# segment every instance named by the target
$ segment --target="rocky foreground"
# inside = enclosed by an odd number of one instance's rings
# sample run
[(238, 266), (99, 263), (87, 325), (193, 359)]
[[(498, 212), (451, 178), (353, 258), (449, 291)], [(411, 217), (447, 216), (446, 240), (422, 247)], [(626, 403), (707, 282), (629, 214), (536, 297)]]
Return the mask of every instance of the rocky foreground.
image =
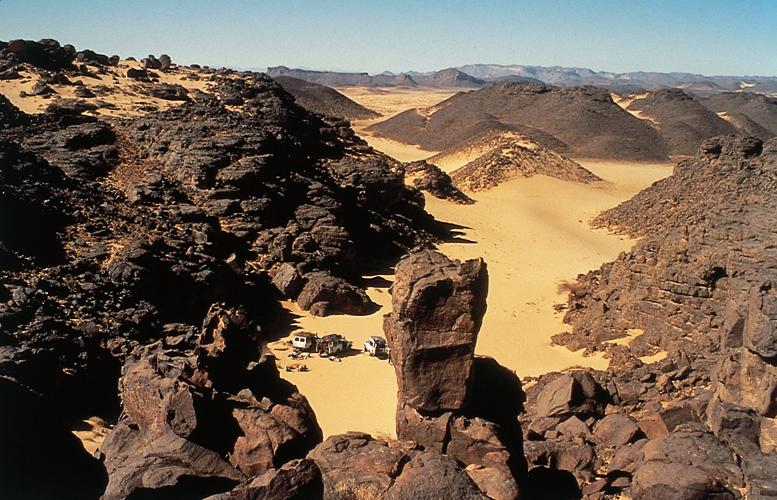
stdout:
[[(524, 381), (492, 359), (474, 356), (478, 331), (487, 306), (488, 270), (483, 260), (453, 261), (430, 249), (434, 240), (419, 190), (405, 187), (405, 172), (430, 177), (419, 184), (466, 203), (447, 179), (429, 165), (404, 166), (372, 150), (352, 134), (347, 122), (309, 113), (266, 75), (205, 70), (209, 91), (179, 93), (180, 104), (132, 118), (100, 119), (87, 112), (100, 103), (54, 98), (44, 114), (27, 115), (0, 96), (0, 405), (0, 498), (149, 498), (274, 499), (342, 498), (605, 499), (728, 499), (777, 497), (777, 357), (773, 279), (777, 148), (774, 143), (733, 136), (706, 142), (696, 158), (679, 163), (673, 176), (599, 218), (597, 224), (644, 238), (631, 252), (572, 283), (567, 316), (574, 330), (555, 339), (572, 348), (606, 352), (612, 359), (609, 371), (573, 370)], [(392, 291), (392, 311), (383, 322), (398, 380), (397, 441), (354, 432), (323, 439), (314, 411), (295, 387), (282, 380), (265, 342), (279, 323), (277, 301), (288, 296), (315, 314), (370, 312), (373, 306), (359, 285), (359, 272), (380, 257), (394, 263), (401, 254)], [(111, 58), (46, 43), (16, 42), (0, 45), (1, 74), (34, 73), (45, 83), (113, 69)], [(70, 432), (74, 423), (94, 414), (116, 418), (110, 433), (92, 457)], [(152, 90), (166, 69), (149, 58), (144, 85)], [(646, 365), (639, 358), (666, 350), (664, 360)], [(628, 345), (614, 340), (643, 330)]]

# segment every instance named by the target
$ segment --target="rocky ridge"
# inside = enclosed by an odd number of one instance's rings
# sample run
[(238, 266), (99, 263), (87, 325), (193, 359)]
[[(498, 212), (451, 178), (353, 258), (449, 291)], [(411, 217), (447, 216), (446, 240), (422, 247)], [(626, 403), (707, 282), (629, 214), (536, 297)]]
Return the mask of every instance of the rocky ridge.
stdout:
[[(633, 498), (648, 498), (670, 494), (689, 499), (695, 483), (718, 497), (738, 498), (740, 489), (747, 498), (762, 498), (775, 494), (774, 425), (777, 409), (773, 293), (771, 284), (775, 257), (771, 235), (777, 204), (774, 197), (777, 151), (773, 140), (765, 143), (757, 139), (732, 136), (706, 141), (695, 158), (678, 163), (673, 176), (658, 182), (629, 201), (599, 216), (593, 224), (642, 238), (631, 251), (572, 283), (566, 318), (574, 331), (556, 336), (555, 341), (574, 350), (605, 351), (611, 358), (611, 371), (602, 379), (614, 399), (650, 441), (640, 450), (631, 472)], [(708, 452), (706, 459), (680, 456), (677, 451), (681, 445), (719, 451)], [(646, 365), (638, 358), (666, 351), (666, 360)], [(611, 341), (638, 333), (625, 344)], [(713, 456), (716, 464), (705, 462)]]

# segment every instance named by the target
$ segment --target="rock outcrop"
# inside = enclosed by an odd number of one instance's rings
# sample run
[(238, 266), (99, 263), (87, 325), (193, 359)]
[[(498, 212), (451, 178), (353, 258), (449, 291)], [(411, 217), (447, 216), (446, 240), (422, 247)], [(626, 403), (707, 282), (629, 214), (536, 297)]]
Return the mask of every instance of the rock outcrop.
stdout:
[(196, 488), (217, 478), (239, 482), (279, 468), (289, 460), (302, 458), (322, 438), (312, 410), (303, 397), (279, 377), (273, 358), (264, 351), (255, 327), (246, 317), (244, 311), (227, 309), (215, 304), (209, 312), (199, 333), (172, 324), (169, 329), (181, 334), (147, 346), (137, 348), (126, 361), (120, 382), (122, 405), (125, 416), (107, 437), (100, 448), (109, 476), (104, 500), (125, 498), (137, 489)]
[(384, 329), (397, 375), (400, 405), (407, 405), (423, 412), (441, 412), (460, 409), (467, 403), (472, 381), (474, 361), (474, 349), (479, 329), (486, 310), (487, 274), (485, 263), (481, 259), (464, 262), (451, 261), (441, 253), (432, 250), (414, 253), (400, 261), (396, 266), (395, 281), (390, 290), (393, 310), (384, 318)]
[[(397, 434), (399, 439), (417, 443), (426, 453), (411, 460), (421, 463), (431, 460), (431, 470), (442, 467), (441, 471), (450, 469), (445, 459), (433, 458), (441, 454), (471, 468), (470, 479), (493, 498), (517, 498), (526, 473), (520, 427), (516, 418), (522, 407), (523, 393), (516, 377), (490, 359), (474, 357), (477, 336), (486, 307), (487, 275), (485, 264), (479, 259), (464, 262), (452, 261), (439, 252), (426, 250), (410, 254), (396, 266), (396, 279), (390, 290), (393, 310), (384, 317), (384, 331), (390, 347), (398, 385)], [(387, 499), (411, 487), (419, 488), (432, 497), (436, 479), (421, 487), (403, 473), (387, 493)], [(470, 495), (464, 482), (458, 487), (461, 495)]]
[(411, 162), (405, 165), (405, 170), (407, 178), (412, 178), (413, 185), (418, 189), (429, 193), (439, 199), (444, 199), (461, 204), (472, 204), (474, 201), (454, 186), (452, 178), (438, 167), (421, 159), (420, 161)]
[(491, 132), (482, 137), (479, 137), (432, 157), (430, 161), (444, 160), (449, 157), (462, 156), (473, 159), (451, 173), (451, 179), (456, 187), (468, 192), (475, 192), (487, 190), (517, 178), (542, 175), (568, 181), (587, 183), (601, 181), (601, 179), (575, 162), (556, 153), (523, 135), (510, 132)]
[[(46, 111), (31, 117), (0, 98), (0, 211), (12, 217), (0, 217), (0, 376), (33, 395), (34, 407), (50, 416), (52, 450), (82, 466), (82, 471), (57, 485), (41, 480), (39, 492), (63, 498), (122, 498), (148, 494), (197, 495), (273, 496), (283, 487), (298, 498), (323, 489), (319, 470), (303, 457), (322, 440), (313, 412), (295, 388), (280, 380), (273, 360), (263, 348), (263, 326), (283, 296), (308, 300), (318, 310), (361, 314), (373, 307), (357, 281), (363, 260), (394, 256), (432, 241), (416, 190), (404, 187), (403, 165), (368, 148), (342, 120), (326, 119), (303, 110), (277, 83), (262, 74), (191, 70), (191, 78), (208, 78), (210, 92), (187, 92), (185, 99), (142, 115), (106, 120), (94, 116), (106, 103), (52, 98)], [(57, 89), (89, 73), (115, 72), (101, 56), (82, 51), (82, 67), (70, 66), (78, 51), (47, 42), (40, 53), (26, 43), (3, 49), (2, 65), (9, 61), (22, 72), (34, 71)], [(66, 425), (98, 414), (114, 421), (124, 413), (98, 451), (103, 465), (73, 447)], [(149, 60), (139, 92), (154, 94), (154, 71), (178, 71), (163, 59)], [(3, 491), (20, 491), (30, 486), (28, 470), (3, 479)], [(159, 99), (185, 97), (181, 89), (159, 86)], [(26, 453), (21, 468), (31, 463)]]

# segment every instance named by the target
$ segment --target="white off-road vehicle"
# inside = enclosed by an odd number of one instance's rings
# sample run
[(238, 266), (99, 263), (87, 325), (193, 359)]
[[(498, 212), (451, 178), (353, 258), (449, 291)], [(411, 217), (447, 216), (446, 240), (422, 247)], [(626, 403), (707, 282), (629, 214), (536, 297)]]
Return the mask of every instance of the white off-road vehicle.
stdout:
[(366, 352), (373, 356), (381, 358), (388, 357), (389, 353), (389, 348), (387, 343), (385, 339), (379, 336), (371, 336), (364, 342), (364, 352)]
[(304, 332), (296, 333), (292, 341), (292, 346), (296, 349), (303, 351), (314, 351), (316, 350), (321, 339), (316, 335), (312, 333)]

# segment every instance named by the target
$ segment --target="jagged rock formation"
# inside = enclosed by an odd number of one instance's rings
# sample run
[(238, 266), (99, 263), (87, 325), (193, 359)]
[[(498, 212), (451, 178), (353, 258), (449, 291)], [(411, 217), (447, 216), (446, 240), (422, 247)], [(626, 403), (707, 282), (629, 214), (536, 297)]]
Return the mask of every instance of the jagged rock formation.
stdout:
[[(200, 333), (182, 326), (169, 327), (172, 331), (165, 341), (136, 348), (124, 364), (120, 386), (124, 417), (108, 435), (100, 448), (109, 476), (103, 500), (122, 499), (141, 489), (156, 489), (183, 484), (192, 489), (207, 488), (214, 477), (226, 480), (216, 483), (222, 491), (225, 484), (236, 483), (280, 467), (291, 459), (302, 458), (322, 437), (311, 408), (294, 387), (280, 379), (273, 358), (264, 351), (255, 326), (245, 317), (245, 312), (214, 305), (206, 316)], [(203, 477), (210, 481), (196, 481)]]
[(419, 161), (411, 162), (405, 165), (406, 178), (412, 178), (413, 186), (422, 191), (426, 191), (437, 198), (444, 199), (461, 204), (471, 204), (475, 202), (453, 185), (453, 181), (449, 175), (436, 166), (423, 160)]
[(277, 76), (273, 78), (288, 92), (294, 96), (298, 104), (315, 113), (352, 120), (379, 118), (380, 114), (360, 105), (333, 89), (328, 87), (287, 76)]
[[(777, 216), (777, 144), (750, 138), (730, 136), (706, 141), (695, 158), (679, 162), (672, 177), (659, 181), (629, 201), (599, 216), (594, 224), (644, 238), (630, 251), (572, 284), (566, 320), (574, 327), (572, 333), (556, 335), (555, 340), (573, 349), (604, 350), (611, 356), (611, 371), (604, 382), (611, 396), (651, 439), (635, 460), (632, 493), (635, 498), (649, 498), (672, 491), (684, 499), (699, 485), (720, 498), (737, 498), (737, 489), (744, 488), (750, 498), (772, 495), (777, 489), (772, 426), (777, 413), (777, 369), (775, 365), (773, 287), (775, 260), (772, 228)], [(700, 462), (672, 454), (690, 442), (706, 451), (713, 445), (700, 443), (707, 440), (722, 450), (715, 456), (739, 458), (734, 462), (709, 456)], [(661, 350), (668, 351), (667, 361), (645, 366), (638, 358)], [(606, 341), (625, 336), (628, 330), (644, 331), (625, 345), (614, 346)], [(677, 464), (684, 477), (666, 475), (667, 464)], [(727, 474), (709, 464), (707, 460), (724, 460)]]
[(448, 158), (462, 156), (468, 159), (473, 158), (467, 164), (451, 173), (453, 184), (464, 191), (474, 192), (487, 190), (519, 177), (530, 177), (534, 175), (545, 175), (563, 180), (586, 183), (600, 181), (598, 177), (578, 164), (519, 134), (508, 132), (491, 132), (482, 137), (476, 138), (461, 145), (434, 156), (429, 161), (444, 161)]
[(500, 83), (472, 92), (460, 93), (433, 107), (423, 110), (409, 110), (387, 120), (370, 126), (367, 130), (375, 135), (417, 145), (427, 150), (440, 151), (455, 147), (474, 137), (490, 131), (511, 131), (520, 133), (557, 152), (576, 156), (628, 160), (661, 161), (667, 158), (668, 150), (657, 132), (650, 124), (631, 115), (615, 104), (607, 91), (590, 87), (560, 88), (542, 85)]

